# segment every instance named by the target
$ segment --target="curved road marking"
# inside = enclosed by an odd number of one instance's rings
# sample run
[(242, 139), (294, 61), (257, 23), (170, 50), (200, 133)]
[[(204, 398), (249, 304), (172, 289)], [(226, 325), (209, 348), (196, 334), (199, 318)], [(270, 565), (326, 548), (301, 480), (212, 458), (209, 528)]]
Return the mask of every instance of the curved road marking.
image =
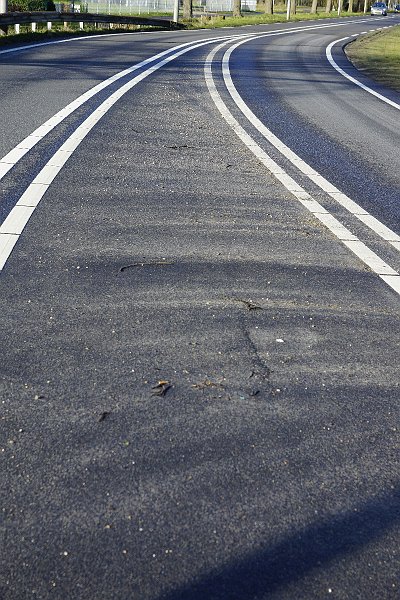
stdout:
[[(13, 53), (36, 48), (50, 45), (66, 43), (76, 41), (87, 40), (100, 37), (118, 36), (127, 35), (142, 35), (146, 33), (153, 33), (151, 32), (127, 32), (123, 33), (105, 34), (92, 35), (73, 37), (67, 39), (44, 42), (37, 43), (4, 50), (0, 50), (0, 55), (5, 54)], [(168, 31), (167, 34), (172, 32)]]
[(231, 78), (229, 66), (230, 57), (232, 53), (236, 48), (251, 40), (241, 40), (229, 48), (224, 55), (222, 63), (222, 70), (225, 84), (230, 95), (241, 112), (262, 135), (269, 142), (284, 156), (316, 185), (347, 210), (351, 214), (372, 230), (380, 237), (389, 243), (398, 250), (400, 250), (400, 236), (379, 221), (325, 178), (301, 158), (276, 136), (260, 121), (243, 100), (239, 94)]
[[(99, 105), (77, 128), (67, 139), (46, 164), (21, 196), (0, 227), (0, 272), (4, 267), (6, 262), (35, 209), (50, 185), (72, 154), (91, 130), (120, 98), (140, 82), (156, 71), (176, 58), (194, 49), (215, 42), (213, 39), (193, 44), (193, 42), (181, 45), (179, 50), (157, 62), (123, 85)], [(47, 122), (36, 131), (36, 133), (42, 128), (45, 136), (53, 126)], [(139, 64), (145, 64), (155, 61), (155, 56)], [(162, 53), (158, 57), (170, 53), (171, 49)], [(129, 72), (139, 67), (137, 65), (128, 70)], [(58, 113), (58, 118), (66, 118)], [(15, 159), (19, 160), (21, 157), (17, 155)]]
[[(183, 47), (187, 47), (198, 42), (192, 41), (176, 46), (151, 57), (103, 81), (86, 92), (65, 107), (44, 123), (23, 140), (12, 150), (0, 159), (0, 180), (14, 167), (17, 162), (62, 121), (76, 110), (88, 100), (119, 79), (140, 68), (158, 59)], [(65, 40), (59, 40), (26, 46), (0, 51), (0, 54), (15, 52), (38, 47), (75, 41), (85, 41), (94, 37), (98, 38), (107, 36), (107, 34), (101, 34), (101, 35), (72, 38)], [(364, 22), (362, 20), (344, 22), (342, 23), (315, 25), (280, 29), (276, 31), (267, 33), (261, 35), (281, 35), (287, 33), (293, 33), (309, 29), (344, 26), (350, 22)], [(250, 34), (239, 34), (227, 36), (221, 36), (207, 40), (209, 43), (222, 40), (242, 38), (246, 36), (260, 36), (259, 32)], [(137, 33), (125, 33), (121, 34), (109, 34), (114, 36), (133, 35), (137, 35)]]
[(350, 39), (346, 37), (337, 40), (329, 44), (326, 49), (326, 55), (327, 59), (333, 68), (343, 76), (350, 81), (367, 92), (389, 105), (398, 110), (400, 110), (400, 105), (381, 94), (375, 91), (369, 87), (365, 85), (355, 78), (346, 73), (342, 68), (338, 66), (332, 56), (332, 50), (333, 46), (348, 39)]
[[(242, 141), (249, 149), (285, 187), (308, 210), (322, 223), (365, 264), (396, 292), (400, 295), (400, 275), (339, 221), (332, 215), (309, 194), (272, 159), (243, 128), (228, 109), (216, 88), (212, 73), (212, 63), (217, 52), (229, 42), (223, 42), (211, 51), (207, 57), (204, 70), (206, 82), (211, 96), (216, 106), (223, 117)], [(226, 56), (239, 44), (236, 44), (224, 54), (225, 68), (229, 68)]]
[[(152, 56), (108, 78), (87, 91), (62, 109), (35, 130), (2, 158), (0, 160), (0, 180), (14, 167), (17, 162), (51, 131), (66, 118), (69, 116), (90, 99), (115, 82), (129, 74), (182, 48), (190, 46), (196, 43), (192, 41), (174, 47)], [(62, 42), (49, 42), (41, 45), (45, 45)], [(85, 37), (73, 39), (84, 40), (89, 39)], [(225, 38), (219, 37), (214, 40), (218, 41)]]
[[(6, 171), (0, 174), (0, 179), (7, 172), (41, 139), (68, 115), (96, 93), (124, 75), (136, 70), (141, 66), (148, 64), (165, 55), (173, 52), (178, 48), (182, 49), (161, 60), (122, 86), (106, 100), (81, 124), (52, 157), (25, 191), (0, 227), (0, 271), (2, 270), (22, 232), (46, 191), (73, 152), (90, 131), (111, 107), (128, 91), (149, 75), (181, 55), (194, 49), (224, 39), (223, 45), (232, 41), (232, 39), (243, 38), (266, 37), (317, 29), (344, 26), (350, 22), (316, 25), (288, 28), (262, 34), (239, 34), (234, 36), (214, 38), (199, 42), (188, 42), (154, 56), (112, 77), (91, 89), (55, 115), (36, 130), (0, 161), (0, 167)], [(361, 19), (351, 22), (360, 23)]]

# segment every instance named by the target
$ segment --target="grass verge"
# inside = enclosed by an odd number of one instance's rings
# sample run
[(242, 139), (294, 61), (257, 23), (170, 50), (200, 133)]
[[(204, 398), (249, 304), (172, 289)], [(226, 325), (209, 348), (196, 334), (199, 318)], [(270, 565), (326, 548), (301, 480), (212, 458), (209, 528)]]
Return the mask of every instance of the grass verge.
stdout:
[(378, 31), (361, 37), (346, 46), (346, 53), (348, 57), (356, 67), (364, 72), (372, 79), (400, 92), (400, 26), (396, 26), (390, 29)]
[[(182, 21), (188, 29), (208, 28), (237, 27), (247, 25), (255, 25), (287, 22), (286, 13), (282, 12), (277, 12), (273, 15), (264, 14), (250, 15), (243, 13), (243, 17), (219, 16), (211, 16), (204, 15), (186, 22)], [(321, 9), (321, 12), (314, 14), (307, 12), (299, 12), (290, 18), (290, 22), (309, 20), (317, 20), (331, 18), (338, 18), (337, 11), (328, 13)], [(360, 16), (361, 13), (350, 13), (346, 12), (341, 16)]]

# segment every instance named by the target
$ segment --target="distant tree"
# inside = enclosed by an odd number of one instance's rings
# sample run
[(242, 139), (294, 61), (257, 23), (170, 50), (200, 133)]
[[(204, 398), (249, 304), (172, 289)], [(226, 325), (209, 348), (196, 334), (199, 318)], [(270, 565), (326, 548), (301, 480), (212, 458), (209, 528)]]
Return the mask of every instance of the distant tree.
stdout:
[(296, 0), (289, 0), (291, 4), (290, 11), (291, 14), (295, 15), (297, 11), (297, 4)]
[(265, 0), (265, 8), (264, 10), (265, 14), (269, 14), (272, 15), (273, 13), (273, 0)]
[(241, 11), (241, 0), (233, 0), (233, 17), (240, 17), (242, 16)]
[(318, 0), (312, 0), (311, 12), (312, 14), (316, 14), (317, 12)]
[(330, 13), (332, 10), (332, 0), (327, 0), (326, 3), (326, 13)]
[(192, 0), (183, 0), (183, 19), (190, 19), (192, 18), (193, 10), (193, 5)]
[(348, 5), (348, 12), (353, 12), (353, 0), (349, 0)]

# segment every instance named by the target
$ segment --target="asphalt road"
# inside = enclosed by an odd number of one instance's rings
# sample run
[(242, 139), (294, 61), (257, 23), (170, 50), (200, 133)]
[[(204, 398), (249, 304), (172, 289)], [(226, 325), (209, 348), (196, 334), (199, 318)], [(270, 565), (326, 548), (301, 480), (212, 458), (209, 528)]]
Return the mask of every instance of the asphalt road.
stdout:
[[(399, 598), (399, 363), (400, 110), (353, 84), (327, 62), (326, 47), (333, 41), (400, 20), (388, 17), (210, 31), (125, 35), (91, 38), (0, 55), (2, 130), (0, 149), (0, 207), (1, 413), (1, 546), (0, 595), (2, 599), (131, 600), (392, 599)], [(135, 65), (139, 66), (71, 109), (32, 137), (32, 133), (56, 113), (101, 82)], [(377, 87), (346, 63), (342, 41), (332, 47), (332, 56), (339, 67), (399, 105), (400, 95)], [(175, 46), (199, 41), (209, 44), (186, 47), (172, 60)], [(163, 51), (165, 63), (143, 61)]]

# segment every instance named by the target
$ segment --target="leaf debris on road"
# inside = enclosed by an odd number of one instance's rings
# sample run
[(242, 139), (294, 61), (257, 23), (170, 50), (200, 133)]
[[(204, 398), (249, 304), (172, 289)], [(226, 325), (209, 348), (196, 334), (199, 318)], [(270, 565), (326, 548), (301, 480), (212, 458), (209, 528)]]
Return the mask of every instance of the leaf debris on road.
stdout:
[(152, 395), (155, 396), (164, 396), (167, 392), (172, 386), (172, 384), (167, 380), (159, 380), (157, 384), (152, 387)]
[(146, 262), (137, 262), (127, 265), (124, 266), (119, 269), (119, 272), (123, 272), (128, 269), (138, 267), (159, 266), (170, 266), (175, 264), (174, 262), (162, 261), (150, 261)]
[(102, 422), (103, 421), (110, 415), (110, 411), (106, 411), (102, 412), (98, 419), (98, 422)]
[(262, 310), (264, 309), (260, 306), (251, 301), (240, 299), (236, 300), (241, 303), (245, 304), (249, 311), (250, 310)]
[(214, 382), (210, 380), (206, 379), (202, 382), (198, 383), (192, 385), (192, 388), (199, 389), (204, 389), (208, 387), (216, 387), (224, 389), (224, 386), (220, 383)]

